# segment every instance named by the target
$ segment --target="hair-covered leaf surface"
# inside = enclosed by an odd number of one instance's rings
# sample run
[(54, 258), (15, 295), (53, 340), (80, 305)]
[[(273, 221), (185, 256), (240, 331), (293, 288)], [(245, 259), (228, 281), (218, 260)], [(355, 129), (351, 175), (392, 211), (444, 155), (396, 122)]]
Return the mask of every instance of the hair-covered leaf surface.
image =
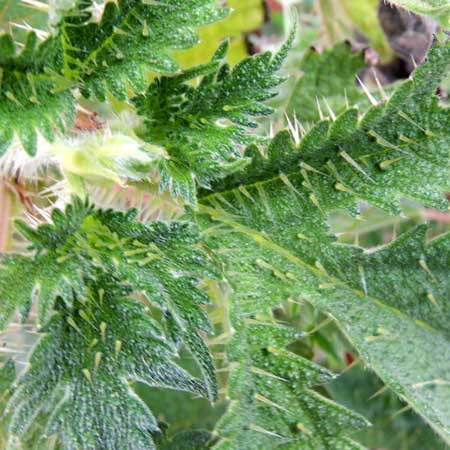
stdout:
[[(12, 385), (16, 379), (16, 374), (15, 365), (13, 360), (10, 359), (4, 362), (0, 368), (0, 414), (3, 416), (6, 405), (8, 399), (10, 395)], [(7, 439), (7, 425), (3, 419), (0, 424), (0, 448), (5, 448)]]
[(273, 449), (277, 448), (289, 450), (301, 449), (322, 450), (362, 450), (361, 446), (351, 440), (348, 435), (369, 424), (362, 417), (342, 407), (317, 393), (314, 387), (325, 384), (334, 378), (333, 374), (312, 362), (289, 351), (285, 348), (299, 337), (294, 330), (276, 322), (270, 315), (253, 317), (243, 313), (238, 304), (233, 307), (232, 317), (235, 334), (228, 348), (228, 355), (232, 369), (227, 393), (231, 400), (229, 409), (218, 425), (217, 430), (222, 440), (213, 448), (220, 450), (242, 450)]
[(173, 360), (177, 355), (176, 347), (166, 338), (164, 330), (158, 322), (151, 317), (147, 308), (138, 301), (125, 298), (117, 290), (102, 283), (98, 286), (92, 284), (86, 297), (77, 298), (73, 307), (69, 309), (61, 303), (58, 311), (43, 330), (43, 335), (30, 358), (30, 367), (19, 380), (8, 403), (6, 412), (10, 415), (9, 428), (9, 438), (11, 442), (25, 437), (37, 418), (44, 430), (39, 438), (45, 441), (47, 436), (58, 434), (61, 448), (69, 450), (82, 449), (90, 450), (105, 449), (156, 449), (151, 434), (159, 432), (156, 418), (132, 390), (132, 383), (139, 382), (153, 386), (187, 391), (202, 395), (208, 395), (204, 384), (179, 367)]
[[(160, 189), (169, 191), (175, 196), (181, 196), (189, 203), (196, 204), (196, 186), (209, 187), (212, 181), (222, 178), (243, 168), (248, 161), (242, 157), (241, 147), (262, 139), (249, 130), (258, 126), (252, 117), (271, 114), (274, 110), (262, 103), (277, 94), (273, 89), (283, 81), (277, 74), (295, 35), (294, 30), (287, 42), (276, 55), (268, 52), (245, 59), (232, 68), (224, 61), (228, 48), (228, 42), (222, 43), (209, 64), (190, 69), (176, 76), (156, 78), (145, 94), (133, 99), (139, 114), (145, 121), (139, 132), (140, 136), (148, 142), (162, 147), (168, 155), (157, 162), (160, 178)], [(195, 79), (199, 82), (194, 87), (190, 82)]]
[(446, 76), (450, 65), (450, 45), (436, 43), (430, 52), (425, 63), (416, 70), (413, 77), (398, 87), (387, 102), (377, 102), (361, 118), (355, 108), (346, 109), (335, 121), (327, 120), (319, 121), (307, 134), (295, 136), (302, 141), (296, 146), (288, 132), (284, 131), (276, 136), (265, 155), (252, 145), (247, 150), (245, 156), (253, 160), (244, 170), (214, 184), (212, 192), (220, 192), (247, 185), (267, 182), (274, 178), (292, 175), (302, 178), (311, 202), (319, 207), (330, 205), (350, 207), (360, 198), (394, 213), (399, 211), (399, 202), (402, 197), (410, 197), (444, 210), (448, 205), (443, 193), (450, 188), (448, 174), (450, 168), (448, 134), (450, 119), (449, 109), (441, 105), (435, 91)]
[(413, 197), (440, 208), (448, 206), (442, 193), (449, 189), (450, 148), (448, 134), (450, 119), (449, 110), (441, 106), (435, 92), (441, 80), (448, 72), (450, 61), (450, 45), (436, 43), (424, 65), (418, 68), (413, 78), (399, 87), (388, 102), (374, 106), (361, 118), (353, 108), (345, 112), (333, 122), (320, 121), (302, 140), (299, 146), (294, 145), (288, 133), (283, 132), (276, 137), (265, 156), (252, 147), (247, 154), (253, 161), (244, 172), (229, 177), (209, 195), (201, 199), (198, 218), (207, 243), (223, 260), (227, 277), (233, 289), (233, 304), (238, 305), (240, 318), (261, 313), (287, 299), (305, 298), (335, 319), (366, 362), (390, 387), (427, 420), (446, 441), (450, 441), (450, 387), (448, 381), (450, 366), (448, 317), (449, 313), (449, 237), (445, 236), (426, 245), (422, 227), (377, 252), (367, 253), (357, 247), (338, 244), (328, 231), (327, 214), (337, 208), (355, 211), (358, 200), (362, 199), (395, 213), (401, 196)]
[(185, 222), (152, 222), (146, 225), (134, 220), (137, 211), (131, 210), (126, 213), (96, 210), (88, 203), (75, 197), (64, 213), (56, 208), (52, 214), (52, 223), (33, 229), (19, 222), (21, 232), (31, 241), (31, 256), (7, 255), (1, 256), (0, 289), (2, 327), (6, 325), (16, 310), (20, 309), (26, 318), (34, 298), (37, 302), (38, 324), (44, 326), (52, 316), (56, 299), (60, 298), (67, 308), (73, 308), (75, 299), (88, 296), (88, 286), (101, 275), (117, 284), (128, 286), (135, 293), (144, 293), (149, 302), (162, 310), (168, 334), (174, 342), (185, 344), (199, 363), (211, 398), (215, 397), (216, 389), (213, 365), (209, 352), (200, 333), (211, 331), (207, 314), (201, 307), (209, 302), (208, 294), (199, 287), (202, 279), (216, 276), (214, 265), (199, 245), (199, 234), (196, 226)]
[(53, 141), (55, 132), (69, 128), (73, 122), (75, 109), (74, 90), (78, 88), (85, 97), (95, 96), (100, 100), (105, 100), (107, 91), (122, 99), (134, 92), (143, 92), (148, 86), (148, 72), (174, 73), (180, 68), (171, 54), (176, 49), (188, 48), (198, 43), (197, 28), (224, 18), (228, 13), (227, 8), (218, 8), (216, 0), (142, 0), (106, 2), (99, 20), (95, 16), (101, 6), (91, 0), (78, 0), (73, 7), (68, 9), (45, 41), (40, 43), (35, 32), (28, 33), (22, 51), (18, 51), (12, 35), (0, 33), (0, 156), (8, 149), (16, 133), (28, 155), (33, 155), (37, 152), (38, 132), (48, 141)]
[(357, 75), (365, 66), (363, 53), (352, 51), (350, 43), (344, 42), (335, 45), (332, 49), (328, 49), (321, 52), (313, 48), (308, 51), (300, 63), (301, 76), (290, 95), (287, 110), (290, 115), (295, 114), (299, 121), (305, 123), (314, 123), (320, 120), (320, 114), (330, 116), (330, 109), (332, 114), (339, 114), (351, 105), (367, 100), (361, 88), (357, 86), (356, 79)]
[(19, 53), (11, 35), (7, 34), (0, 35), (0, 156), (8, 149), (16, 133), (26, 151), (32, 156), (37, 152), (38, 132), (50, 142), (54, 139), (55, 130), (63, 131), (66, 125), (71, 122), (74, 116), (74, 100), (66, 82), (54, 75), (62, 66), (62, 58), (61, 49), (57, 38), (51, 37), (40, 44), (35, 33), (29, 33), (23, 49)]
[(196, 28), (224, 18), (228, 13), (227, 9), (217, 7), (216, 0), (158, 0), (146, 1), (140, 0), (107, 2), (100, 21), (96, 22), (92, 20), (92, 10), (94, 6), (92, 0), (79, 0), (73, 9), (69, 11), (59, 25), (64, 51), (65, 74), (70, 78), (80, 80), (82, 93), (88, 97), (94, 94), (102, 101), (107, 90), (119, 98), (124, 98), (128, 85), (137, 92), (142, 92), (147, 86), (147, 75), (149, 71), (168, 73), (176, 72), (180, 68), (170, 52), (176, 49), (188, 48), (198, 43)]

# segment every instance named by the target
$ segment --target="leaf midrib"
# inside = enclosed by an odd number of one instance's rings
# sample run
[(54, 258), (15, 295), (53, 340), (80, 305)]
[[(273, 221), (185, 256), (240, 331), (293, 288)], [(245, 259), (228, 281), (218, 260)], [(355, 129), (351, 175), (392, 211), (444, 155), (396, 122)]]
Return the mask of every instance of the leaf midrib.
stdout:
[(377, 298), (369, 295), (360, 290), (352, 287), (338, 278), (330, 275), (324, 272), (293, 254), (292, 252), (269, 239), (269, 238), (256, 230), (241, 224), (231, 219), (229, 215), (223, 213), (213, 208), (199, 204), (199, 212), (206, 214), (212, 218), (216, 219), (229, 226), (241, 233), (253, 239), (259, 245), (267, 249), (275, 252), (284, 257), (290, 262), (297, 266), (305, 268), (317, 276), (331, 283), (336, 284), (343, 285), (358, 297), (363, 297), (375, 303), (381, 307), (389, 310), (401, 318), (412, 321), (417, 325), (424, 329), (445, 335), (442, 331), (437, 329), (425, 322), (414, 319), (398, 309), (389, 305)]
[[(214, 192), (209, 192), (205, 195), (199, 195), (199, 201), (207, 200), (220, 194), (225, 195), (234, 191), (240, 186), (247, 188), (255, 187), (257, 185), (266, 185), (276, 181), (280, 181), (280, 176), (284, 176), (288, 177), (300, 175), (300, 169), (299, 169), (288, 172), (283, 172), (281, 171), (276, 174), (271, 174), (267, 177), (263, 178), (265, 174), (261, 174), (259, 179), (248, 183), (233, 184), (229, 187), (222, 189), (214, 190)], [(414, 151), (401, 154), (406, 157), (413, 158), (429, 163), (435, 164), (435, 162), (427, 158), (425, 153), (424, 155)], [(310, 165), (320, 174), (330, 180), (333, 180), (333, 175), (326, 173), (315, 167), (311, 163)], [(430, 138), (430, 136), (426, 135), (421, 139), (416, 139), (415, 143), (419, 146)], [(448, 137), (440, 133), (433, 133), (433, 138), (440, 139), (438, 138), (445, 139)], [(409, 144), (397, 144), (398, 149), (409, 149)], [(362, 131), (358, 128), (356, 132), (349, 136), (349, 141), (353, 135)], [(300, 154), (298, 156), (297, 164), (303, 161)], [(377, 180), (375, 185), (379, 185), (382, 180)], [(398, 191), (405, 195), (411, 195), (411, 192), (405, 193)], [(339, 146), (340, 149), (345, 149), (345, 146)], [(302, 138), (304, 139), (309, 135), (307, 135)], [(296, 150), (300, 149), (297, 145)], [(335, 178), (336, 182), (340, 181)], [(319, 148), (316, 152), (320, 152)]]

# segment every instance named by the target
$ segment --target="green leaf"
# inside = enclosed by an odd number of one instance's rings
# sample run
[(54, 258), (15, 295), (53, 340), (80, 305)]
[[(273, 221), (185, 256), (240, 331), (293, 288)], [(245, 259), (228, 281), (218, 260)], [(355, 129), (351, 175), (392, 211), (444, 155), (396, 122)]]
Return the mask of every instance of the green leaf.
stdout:
[[(171, 440), (175, 435), (184, 433), (191, 430), (204, 430), (204, 435), (213, 430), (217, 422), (224, 413), (227, 406), (226, 400), (222, 399), (216, 402), (212, 403), (206, 398), (200, 398), (189, 393), (163, 389), (152, 389), (145, 386), (139, 386), (136, 390), (137, 393), (155, 414), (158, 418), (161, 428), (167, 428), (164, 434), (161, 438), (165, 443)], [(180, 354), (179, 364), (186, 370), (196, 376), (200, 374), (198, 366), (195, 361), (189, 353), (183, 350)], [(212, 438), (211, 434), (208, 439)]]
[[(276, 56), (268, 52), (244, 59), (232, 69), (224, 61), (228, 48), (227, 41), (220, 46), (211, 63), (188, 70), (176, 76), (156, 78), (145, 94), (134, 99), (138, 112), (144, 119), (144, 125), (138, 132), (144, 140), (164, 148), (168, 155), (156, 163), (160, 174), (160, 190), (168, 190), (175, 196), (181, 196), (191, 204), (196, 204), (196, 184), (208, 188), (213, 180), (222, 178), (242, 168), (248, 162), (242, 158), (240, 147), (251, 142), (258, 141), (258, 137), (249, 132), (248, 128), (256, 128), (257, 124), (251, 117), (271, 114), (273, 110), (262, 103), (275, 95), (274, 88), (284, 80), (276, 75), (295, 36), (295, 29), (288, 41)], [(201, 77), (197, 87), (191, 86), (188, 81)]]
[(317, 122), (320, 118), (320, 111), (326, 116), (330, 115), (330, 109), (336, 114), (342, 113), (349, 105), (353, 106), (362, 100), (367, 100), (362, 90), (356, 85), (356, 76), (365, 66), (363, 53), (352, 51), (350, 43), (344, 42), (335, 45), (332, 49), (326, 50), (320, 53), (314, 48), (310, 49), (301, 61), (300, 68), (302, 75), (293, 90), (287, 108), (289, 114), (295, 114), (300, 122)]
[(429, 16), (437, 20), (444, 29), (450, 28), (450, 6), (447, 0), (390, 0), (391, 3), (396, 4), (415, 13)]
[[(8, 394), (16, 378), (16, 374), (15, 365), (12, 360), (7, 360), (5, 364), (0, 368), (0, 396), (1, 404)], [(1, 409), (3, 413), (3, 403)]]
[(340, 244), (329, 234), (327, 215), (338, 207), (355, 213), (358, 201), (362, 199), (393, 212), (397, 212), (401, 196), (413, 197), (436, 207), (447, 208), (443, 193), (449, 189), (450, 149), (448, 132), (450, 123), (450, 111), (441, 106), (435, 92), (441, 80), (448, 73), (450, 62), (450, 46), (435, 43), (425, 64), (417, 69), (413, 78), (399, 87), (388, 102), (374, 106), (360, 119), (355, 109), (346, 110), (335, 122), (321, 121), (296, 146), (287, 132), (279, 133), (264, 157), (253, 147), (246, 154), (254, 159), (243, 173), (235, 174), (214, 187), (214, 194), (203, 193), (197, 218), (204, 232), (207, 245), (220, 256), (233, 291), (232, 303), (239, 306), (238, 318), (263, 313), (288, 299), (304, 298), (335, 319), (366, 362), (388, 386), (425, 418), (444, 440), (450, 442), (448, 374), (450, 370), (448, 331), (449, 297), (449, 237), (445, 236), (425, 246), (423, 228), (406, 235), (390, 246), (377, 252), (365, 254), (360, 248)]
[[(12, 386), (16, 379), (16, 373), (14, 361), (10, 359), (5, 362), (0, 368), (0, 414), (3, 416), (6, 404), (10, 396)], [(0, 448), (6, 448), (7, 436), (7, 424), (5, 419), (0, 422)]]
[(27, 23), (31, 28), (39, 31), (43, 31), (47, 29), (49, 20), (48, 13), (43, 9), (37, 9), (26, 3), (16, 0), (0, 0), (0, 33), (13, 34), (16, 41), (17, 42), (25, 43), (28, 33), (28, 31), (17, 26), (19, 24)]
[(361, 416), (352, 413), (318, 394), (313, 387), (328, 382), (334, 378), (333, 374), (309, 361), (289, 351), (285, 347), (299, 338), (293, 330), (275, 322), (270, 316), (255, 318), (244, 313), (237, 305), (233, 310), (235, 334), (229, 346), (229, 358), (233, 368), (230, 375), (228, 392), (231, 402), (229, 410), (219, 423), (217, 431), (222, 439), (214, 448), (219, 450), (248, 450), (284, 448), (293, 450), (298, 448), (319, 449), (337, 449), (354, 450), (363, 448), (350, 440), (347, 435), (368, 424)]
[(158, 322), (151, 318), (147, 309), (139, 301), (123, 298), (118, 288), (110, 288), (103, 281), (98, 287), (92, 285), (87, 297), (77, 298), (70, 309), (61, 303), (58, 311), (52, 318), (31, 357), (29, 370), (20, 378), (17, 387), (8, 403), (7, 412), (11, 417), (9, 427), (10, 439), (13, 443), (16, 437), (24, 438), (36, 419), (44, 416), (42, 440), (49, 435), (58, 434), (62, 448), (69, 450), (82, 448), (86, 450), (128, 448), (140, 448), (155, 449), (151, 434), (158, 431), (157, 421), (151, 412), (132, 390), (132, 383), (138, 381), (152, 386), (188, 391), (206, 396), (205, 386), (179, 367), (173, 360), (177, 353), (175, 347), (164, 337), (164, 331)]
[(186, 432), (178, 433), (173, 439), (167, 440), (162, 441), (158, 449), (163, 450), (204, 450), (211, 447), (207, 444), (211, 441), (212, 437), (210, 433), (203, 431), (190, 431)]
[(1, 312), (2, 326), (6, 324), (16, 309), (20, 308), (26, 317), (33, 298), (37, 297), (38, 323), (45, 326), (51, 316), (57, 298), (61, 299), (68, 309), (73, 308), (75, 298), (87, 298), (89, 284), (100, 276), (106, 276), (120, 284), (127, 284), (135, 293), (144, 293), (149, 303), (161, 309), (168, 332), (172, 340), (178, 344), (184, 343), (200, 365), (211, 400), (216, 396), (216, 384), (211, 356), (200, 334), (211, 330), (207, 314), (200, 306), (209, 303), (208, 295), (200, 287), (200, 281), (208, 277), (216, 277), (213, 263), (198, 245), (199, 237), (198, 230), (194, 225), (182, 222), (155, 222), (145, 225), (134, 220), (137, 211), (131, 210), (127, 213), (94, 210), (90, 204), (75, 198), (65, 212), (55, 209), (52, 214), (52, 224), (43, 225), (34, 230), (21, 223), (20, 230), (31, 242), (31, 248), (35, 252), (30, 256), (4, 255), (1, 260), (0, 283)]
[(56, 74), (61, 65), (61, 57), (59, 44), (56, 38), (51, 37), (39, 45), (37, 37), (34, 33), (29, 33), (24, 48), (18, 54), (12, 37), (8, 34), (0, 35), (0, 120), (2, 128), (0, 132), (0, 156), (4, 153), (11, 144), (15, 133), (17, 135), (28, 154), (33, 155), (37, 152), (37, 131), (48, 141), (53, 141), (55, 130), (64, 128), (64, 124), (70, 124), (74, 116), (74, 100), (66, 82), (61, 80)]
[(81, 296), (85, 290), (81, 268), (79, 264), (74, 260), (59, 258), (58, 254), (54, 253), (49, 256), (45, 255), (34, 258), (18, 255), (3, 255), (0, 260), (1, 269), (0, 274), (0, 296), (2, 300), (2, 306), (0, 310), (0, 324), (3, 329), (9, 323), (18, 308), (24, 321), (28, 316), (34, 296), (38, 298), (39, 321), (38, 325), (42, 326), (50, 317), (56, 297), (59, 296), (70, 305), (74, 288)]
[(59, 25), (64, 49), (65, 75), (71, 79), (80, 80), (83, 95), (87, 97), (95, 94), (99, 100), (105, 100), (106, 89), (119, 98), (125, 98), (128, 86), (140, 93), (147, 87), (147, 71), (171, 73), (178, 71), (178, 64), (171, 55), (171, 50), (191, 47), (199, 42), (195, 28), (223, 19), (228, 13), (227, 9), (217, 8), (214, 0), (160, 0), (145, 1), (139, 0), (112, 2), (107, 2), (100, 23), (92, 22), (93, 1), (89, 0), (79, 0), (74, 8), (67, 13)]
[(329, 385), (333, 398), (337, 399), (348, 407), (364, 415), (373, 424), (370, 428), (362, 430), (354, 437), (370, 448), (398, 449), (403, 447), (409, 450), (444, 450), (448, 448), (431, 428), (426, 425), (420, 417), (411, 410), (405, 411), (406, 405), (396, 397), (394, 393), (390, 392), (375, 375), (360, 365), (357, 365)]
[(120, 99), (133, 92), (143, 92), (147, 86), (148, 71), (171, 73), (178, 71), (178, 65), (171, 55), (172, 50), (191, 47), (198, 42), (196, 28), (223, 18), (229, 13), (227, 9), (217, 8), (215, 0), (167, 0), (107, 2), (99, 24), (92, 20), (94, 4), (91, 0), (80, 0), (63, 17), (56, 28), (56, 32), (39, 45), (35, 32), (28, 33), (24, 49), (18, 54), (11, 34), (0, 35), (0, 121), (2, 125), (0, 132), (0, 156), (9, 148), (16, 133), (28, 154), (36, 155), (38, 143), (38, 132), (48, 141), (53, 142), (55, 130), (62, 131), (73, 123), (75, 108), (71, 90), (78, 87), (86, 98), (95, 95), (101, 100), (105, 100), (107, 90)]
[(450, 46), (436, 43), (430, 52), (426, 63), (418, 68), (413, 78), (403, 83), (392, 95), (388, 102), (378, 102), (360, 118), (356, 108), (351, 108), (342, 113), (335, 121), (325, 120), (319, 122), (304, 136), (297, 135), (295, 139), (301, 139), (300, 145), (295, 145), (287, 131), (283, 131), (276, 136), (265, 157), (252, 145), (247, 150), (245, 156), (252, 158), (252, 163), (244, 170), (216, 183), (212, 191), (228, 190), (243, 185), (267, 181), (282, 174), (287, 176), (291, 174), (302, 181), (312, 204), (322, 209), (342, 207), (356, 208), (357, 199), (362, 199), (391, 212), (399, 212), (399, 198), (410, 197), (444, 210), (448, 205), (442, 193), (449, 189), (448, 173), (450, 165), (448, 140), (449, 110), (441, 105), (435, 91), (448, 72), (450, 61)]

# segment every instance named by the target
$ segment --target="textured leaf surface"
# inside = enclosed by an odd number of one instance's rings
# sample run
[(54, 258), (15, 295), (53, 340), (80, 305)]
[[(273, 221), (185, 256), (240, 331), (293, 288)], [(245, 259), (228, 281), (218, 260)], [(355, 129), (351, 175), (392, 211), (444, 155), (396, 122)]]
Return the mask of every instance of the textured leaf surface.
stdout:
[[(16, 378), (15, 363), (11, 360), (7, 360), (0, 368), (0, 414), (4, 414), (5, 407), (10, 394), (10, 390)], [(0, 423), (0, 448), (5, 448), (7, 443), (7, 425), (3, 419)]]
[(171, 50), (191, 47), (199, 41), (195, 28), (222, 19), (228, 14), (227, 9), (217, 9), (215, 0), (184, 0), (144, 1), (140, 0), (112, 2), (107, 2), (100, 23), (91, 22), (93, 2), (89, 0), (79, 0), (75, 8), (66, 15), (60, 26), (64, 51), (65, 73), (69, 78), (82, 80), (82, 93), (88, 97), (94, 94), (102, 101), (105, 97), (106, 89), (119, 98), (124, 98), (128, 83), (136, 92), (142, 92), (147, 86), (146, 78), (148, 70), (165, 73), (172, 73), (178, 71), (178, 65), (171, 55)]
[(17, 24), (28, 23), (33, 29), (44, 30), (47, 28), (49, 19), (48, 14), (45, 10), (37, 10), (23, 2), (15, 0), (0, 0), (0, 33), (14, 34), (15, 40), (23, 43), (26, 39), (28, 31), (18, 27)]
[[(447, 446), (430, 427), (426, 425), (420, 417), (412, 410), (404, 411), (405, 405), (394, 393), (386, 389), (382, 382), (375, 375), (360, 365), (355, 366), (343, 374), (335, 381), (329, 385), (333, 397), (347, 407), (364, 415), (372, 423), (372, 427), (363, 429), (356, 435), (356, 439), (364, 443), (368, 448), (385, 449), (398, 449), (403, 447), (409, 450), (447, 450)], [(376, 397), (375, 393), (380, 393)]]
[(96, 293), (93, 286), (87, 297), (77, 299), (70, 310), (63, 306), (59, 312), (53, 316), (30, 360), (30, 368), (20, 380), (9, 402), (7, 412), (11, 413), (10, 440), (25, 436), (36, 417), (43, 414), (45, 426), (43, 437), (58, 433), (63, 449), (135, 449), (142, 448), (155, 449), (150, 433), (158, 432), (157, 420), (142, 401), (133, 393), (130, 383), (139, 381), (154, 387), (162, 387), (188, 391), (206, 396), (205, 386), (171, 361), (176, 354), (176, 348), (165, 338), (163, 328), (148, 313), (142, 303), (120, 297), (120, 292), (115, 292), (103, 284)]
[(446, 207), (442, 192), (449, 190), (450, 147), (448, 137), (450, 111), (440, 106), (434, 90), (448, 72), (450, 61), (450, 45), (435, 44), (427, 62), (417, 70), (413, 79), (406, 82), (394, 93), (389, 102), (372, 107), (361, 119), (353, 108), (345, 112), (334, 122), (321, 121), (295, 146), (287, 132), (276, 137), (266, 157), (253, 148), (246, 154), (254, 159), (245, 172), (225, 179), (222, 191), (202, 198), (200, 209), (204, 228), (214, 227), (214, 233), (205, 233), (207, 243), (223, 258), (234, 293), (233, 303), (240, 307), (240, 317), (263, 312), (289, 298), (306, 299), (335, 318), (365, 360), (394, 391), (402, 397), (426, 419), (445, 440), (450, 441), (449, 405), (450, 387), (448, 382), (449, 364), (448, 320), (449, 308), (448, 235), (425, 246), (423, 227), (378, 252), (366, 254), (359, 248), (337, 244), (328, 231), (326, 219), (328, 213), (339, 207), (355, 212), (357, 200), (362, 199), (388, 210), (397, 211), (399, 198), (407, 195), (438, 207)]
[(228, 394), (231, 399), (231, 407), (218, 426), (218, 431), (222, 439), (214, 448), (222, 450), (250, 450), (279, 448), (286, 449), (308, 449), (315, 450), (328, 449), (357, 450), (363, 448), (346, 437), (351, 433), (368, 424), (363, 418), (334, 403), (318, 394), (312, 387), (326, 383), (334, 378), (333, 374), (309, 361), (288, 351), (285, 347), (299, 338), (293, 330), (275, 322), (270, 316), (254, 318), (241, 312), (239, 302), (233, 310), (235, 334), (229, 348), (229, 358), (233, 367), (229, 382)]
[(13, 362), (14, 361), (9, 360), (1, 367), (0, 372), (0, 392), (3, 398), (5, 391), (7, 391), (13, 383), (15, 379), (15, 368)]
[(158, 444), (158, 449), (163, 450), (204, 450), (210, 447), (209, 443), (212, 437), (210, 433), (203, 431), (192, 431), (188, 432), (183, 432), (179, 433), (169, 440), (165, 440)]
[(61, 66), (61, 56), (60, 49), (57, 39), (52, 37), (39, 45), (37, 36), (33, 33), (29, 33), (24, 48), (18, 53), (12, 37), (8, 34), (0, 35), (0, 155), (7, 151), (16, 133), (27, 152), (33, 156), (37, 150), (37, 130), (50, 142), (54, 139), (54, 129), (64, 130), (64, 123), (70, 123), (74, 115), (74, 107), (72, 95), (68, 90), (66, 83), (59, 83), (52, 73)]
[(73, 122), (74, 114), (74, 101), (71, 90), (79, 88), (86, 97), (96, 95), (99, 100), (105, 100), (107, 90), (120, 99), (133, 92), (142, 92), (148, 86), (148, 71), (174, 73), (180, 68), (171, 54), (173, 50), (191, 47), (198, 42), (197, 27), (225, 18), (228, 13), (227, 8), (218, 8), (215, 0), (166, 0), (107, 2), (99, 23), (93, 18), (94, 10), (100, 6), (89, 0), (80, 0), (62, 18), (53, 34), (39, 45), (36, 33), (28, 33), (23, 51), (17, 52), (15, 42), (10, 34), (0, 34), (0, 155), (7, 151), (16, 133), (27, 152), (32, 156), (37, 152), (38, 132), (49, 141), (53, 141), (56, 129), (62, 131)]
[[(259, 140), (256, 135), (249, 133), (248, 128), (256, 128), (257, 124), (251, 117), (270, 114), (273, 110), (262, 103), (275, 95), (274, 88), (284, 81), (277, 74), (294, 37), (294, 31), (290, 38), (277, 55), (273, 55), (269, 52), (244, 59), (232, 69), (224, 61), (228, 48), (227, 41), (220, 46), (210, 64), (191, 69), (177, 76), (156, 78), (146, 94), (133, 99), (139, 113), (146, 120), (140, 132), (142, 138), (165, 149), (167, 156), (158, 162), (161, 190), (168, 190), (175, 196), (181, 196), (192, 204), (196, 204), (196, 184), (207, 188), (213, 180), (222, 178), (242, 168), (247, 162), (242, 156), (240, 146)], [(197, 87), (192, 87), (188, 82), (201, 76)]]
[(450, 121), (449, 110), (441, 106), (435, 91), (447, 74), (450, 63), (450, 45), (436, 44), (429, 54), (426, 64), (418, 68), (414, 77), (401, 85), (393, 94), (387, 103), (380, 103), (372, 107), (361, 118), (353, 107), (345, 111), (334, 121), (325, 120), (318, 123), (302, 138), (299, 146), (295, 146), (287, 132), (281, 132), (274, 140), (265, 157), (254, 147), (249, 147), (245, 156), (252, 157), (252, 163), (245, 170), (231, 176), (214, 186), (214, 190), (225, 190), (291, 173), (303, 179), (304, 187), (309, 191), (307, 195), (315, 205), (356, 206), (356, 198), (363, 199), (375, 205), (393, 212), (399, 212), (399, 199), (405, 195), (439, 208), (447, 208), (443, 193), (449, 188), (448, 173), (450, 165), (448, 153), (448, 125)]
[(362, 99), (366, 100), (362, 90), (356, 85), (356, 77), (365, 65), (363, 56), (361, 52), (353, 52), (349, 43), (344, 42), (336, 45), (331, 49), (325, 50), (321, 53), (313, 48), (308, 51), (300, 65), (301, 77), (292, 91), (288, 106), (288, 113), (295, 113), (298, 119), (303, 122), (316, 122), (320, 119), (319, 108), (326, 116), (330, 115), (329, 107), (336, 114), (340, 114), (350, 105), (355, 105)]
[(25, 320), (30, 309), (33, 296), (39, 296), (39, 314), (41, 323), (45, 323), (51, 313), (56, 297), (59, 296), (69, 303), (71, 302), (74, 288), (82, 295), (85, 289), (80, 268), (76, 261), (58, 261), (58, 255), (53, 254), (49, 258), (44, 255), (33, 259), (20, 255), (10, 255), (6, 254), (1, 257), (0, 286), (0, 296), (2, 300), (2, 304), (0, 316), (2, 329), (9, 323), (18, 308)]
[(212, 264), (198, 245), (198, 232), (195, 226), (179, 222), (170, 223), (156, 222), (146, 225), (133, 220), (136, 213), (133, 209), (129, 213), (95, 210), (87, 203), (75, 198), (64, 213), (55, 209), (52, 215), (53, 224), (43, 225), (36, 230), (19, 223), (22, 232), (31, 242), (34, 253), (31, 257), (5, 255), (1, 261), (3, 267), (0, 273), (0, 296), (2, 300), (2, 326), (6, 324), (15, 310), (20, 307), (24, 313), (28, 312), (33, 296), (38, 298), (38, 322), (44, 326), (51, 316), (57, 296), (70, 308), (74, 305), (74, 291), (79, 298), (88, 297), (88, 284), (102, 274), (121, 284), (127, 284), (134, 292), (143, 292), (151, 303), (163, 311), (168, 332), (174, 342), (184, 342), (201, 366), (211, 398), (215, 397), (215, 380), (211, 357), (199, 333), (210, 330), (207, 314), (198, 306), (208, 303), (209, 299), (205, 292), (198, 287), (199, 281), (208, 276), (215, 276)]

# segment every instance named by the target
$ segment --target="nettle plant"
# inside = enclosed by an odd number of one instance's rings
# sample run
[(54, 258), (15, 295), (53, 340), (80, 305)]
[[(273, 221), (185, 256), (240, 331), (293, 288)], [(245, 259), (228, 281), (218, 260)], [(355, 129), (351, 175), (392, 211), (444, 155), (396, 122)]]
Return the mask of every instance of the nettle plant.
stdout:
[[(37, 332), (25, 366), (6, 360), (0, 379), (3, 447), (9, 449), (192, 449), (241, 450), (264, 449), (362, 449), (350, 436), (369, 424), (363, 417), (332, 401), (323, 389), (336, 375), (295, 351), (294, 343), (302, 339), (297, 330), (277, 318), (274, 310), (283, 302), (308, 303), (335, 321), (366, 365), (397, 395), (429, 423), (444, 442), (450, 443), (450, 238), (447, 234), (427, 243), (423, 224), (374, 252), (339, 243), (327, 224), (330, 213), (338, 208), (357, 215), (361, 200), (398, 215), (402, 197), (412, 198), (439, 209), (448, 208), (444, 193), (450, 189), (450, 113), (435, 93), (450, 69), (450, 45), (436, 40), (423, 64), (388, 96), (369, 94), (359, 109), (348, 103), (338, 115), (330, 109), (303, 128), (292, 116), (291, 128), (266, 137), (254, 132), (255, 118), (273, 113), (267, 102), (284, 79), (277, 74), (295, 37), (295, 28), (280, 52), (252, 56), (231, 67), (226, 63), (228, 42), (222, 44), (208, 63), (183, 71), (172, 52), (197, 44), (196, 28), (222, 19), (230, 12), (212, 0), (109, 1), (101, 12), (92, 1), (81, 0), (61, 14), (49, 36), (42, 41), (31, 31), (20, 48), (8, 33), (0, 36), (0, 147), (4, 167), (37, 166), (50, 177), (38, 183), (52, 202), (66, 204), (53, 210), (46, 223), (16, 221), (16, 229), (27, 243), (24, 252), (2, 254), (0, 264), (0, 325), (6, 333), (18, 316)], [(168, 438), (156, 412), (138, 396), (141, 385), (187, 392), (215, 403), (218, 397), (228, 401), (213, 434), (191, 430)], [(327, 62), (338, 72), (343, 45), (320, 56), (311, 50), (303, 64), (311, 70), (297, 88), (297, 101), (311, 97)], [(143, 194), (141, 208), (123, 211), (97, 194), (128, 184)], [(106, 120), (86, 132), (73, 130), (74, 118), (81, 108), (105, 111)], [(346, 76), (335, 85), (344, 92), (346, 77), (352, 93), (354, 76)], [(157, 221), (151, 207), (171, 211)], [(444, 22), (445, 4), (437, 12)], [(187, 352), (191, 363), (179, 358)], [(165, 412), (163, 399), (156, 409)]]

